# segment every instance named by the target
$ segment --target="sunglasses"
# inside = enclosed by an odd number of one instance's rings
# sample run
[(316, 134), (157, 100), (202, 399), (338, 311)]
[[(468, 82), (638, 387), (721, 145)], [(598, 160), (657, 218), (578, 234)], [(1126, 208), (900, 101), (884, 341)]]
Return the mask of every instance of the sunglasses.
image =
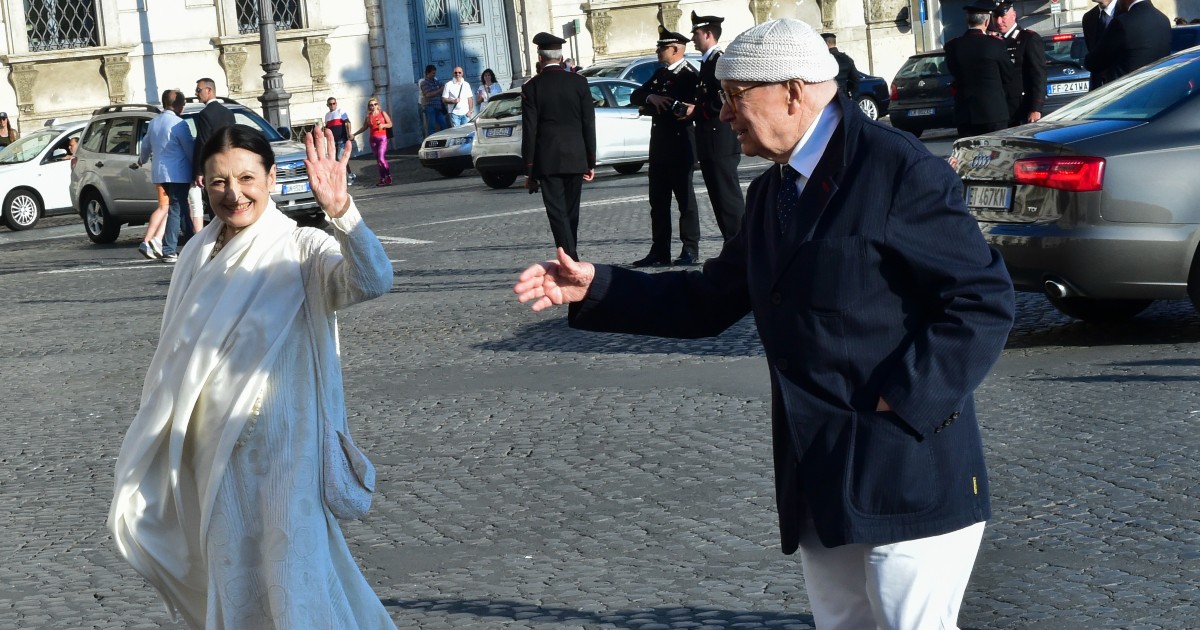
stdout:
[(464, 73), (462, 72), (455, 72), (452, 74), (457, 75), (461, 75)]
[(370, 107), (375, 107), (379, 106), (379, 103), (375, 102), (369, 102), (368, 105)]
[(332, 101), (327, 103), (327, 106), (336, 106), (337, 104), (337, 103)]

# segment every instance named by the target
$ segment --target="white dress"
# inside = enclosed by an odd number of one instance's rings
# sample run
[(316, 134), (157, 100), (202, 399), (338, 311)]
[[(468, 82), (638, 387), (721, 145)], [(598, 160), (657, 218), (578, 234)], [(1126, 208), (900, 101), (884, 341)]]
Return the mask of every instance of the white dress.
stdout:
[[(321, 435), (316, 418), (315, 358), (304, 310), (295, 319), (267, 379), (257, 420), (246, 426), (233, 452), (213, 505), (207, 542), (208, 572), (207, 629), (325, 628), (374, 630), (395, 627), (380, 601), (356, 565), (337, 522), (322, 502), (319, 460)], [(334, 229), (348, 264), (340, 272), (325, 273), (323, 254), (331, 251), (328, 235), (316, 230), (296, 230), (303, 265), (317, 265), (306, 274), (305, 293), (309, 301), (323, 297), (338, 309), (356, 301), (361, 278), (352, 269), (390, 264), (380, 248), (364, 248), (342, 230)]]

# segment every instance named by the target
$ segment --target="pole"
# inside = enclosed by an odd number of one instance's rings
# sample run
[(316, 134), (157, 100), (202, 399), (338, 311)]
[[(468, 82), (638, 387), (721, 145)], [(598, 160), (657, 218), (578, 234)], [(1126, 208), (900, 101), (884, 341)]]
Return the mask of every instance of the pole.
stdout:
[(263, 71), (264, 93), (259, 99), (262, 104), (264, 116), (268, 122), (286, 137), (291, 138), (290, 103), (290, 95), (284, 90), (282, 75), (279, 71), (281, 64), (279, 55), (276, 28), (273, 12), (273, 0), (259, 0), (260, 26), (260, 47)]

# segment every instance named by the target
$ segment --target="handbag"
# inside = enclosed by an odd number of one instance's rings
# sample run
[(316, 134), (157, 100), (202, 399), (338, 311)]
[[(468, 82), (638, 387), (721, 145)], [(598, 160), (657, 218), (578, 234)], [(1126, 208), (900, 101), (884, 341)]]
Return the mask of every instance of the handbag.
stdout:
[(306, 296), (303, 305), (313, 343), (313, 356), (316, 379), (320, 435), (321, 479), (323, 500), (335, 517), (341, 520), (357, 520), (366, 515), (371, 507), (376, 478), (375, 468), (365, 453), (357, 447), (350, 435), (344, 408), (330, 410), (325, 403), (321, 376), (320, 345), (315, 329), (316, 323), (310, 312)]

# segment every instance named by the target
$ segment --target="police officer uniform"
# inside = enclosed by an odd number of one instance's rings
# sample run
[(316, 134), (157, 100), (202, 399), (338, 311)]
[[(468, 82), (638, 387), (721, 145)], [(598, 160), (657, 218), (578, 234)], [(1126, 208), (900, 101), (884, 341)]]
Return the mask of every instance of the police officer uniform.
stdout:
[[(715, 67), (723, 51), (715, 45), (705, 52), (700, 67), (691, 118), (694, 123), (697, 156), (716, 221), (725, 241), (730, 240), (740, 228), (744, 211), (744, 199), (737, 172), (742, 149), (736, 135), (729, 124), (720, 120), (722, 103), (719, 97), (720, 83), (715, 77)], [(692, 31), (721, 24), (725, 18), (710, 16), (698, 16), (694, 10), (691, 15)]]
[[(1009, 121), (1010, 127), (1025, 124), (1030, 113), (1035, 112), (1041, 113), (1045, 103), (1047, 78), (1045, 51), (1045, 45), (1041, 37), (1033, 31), (1015, 26), (1007, 33), (1001, 34), (1008, 51), (1014, 70), (1008, 90), (1009, 103), (1012, 114)], [(999, 3), (993, 15), (998, 17), (1003, 15), (1014, 6), (1010, 0)]]
[[(1006, 46), (1001, 40), (976, 28), (968, 28), (966, 33), (947, 42), (945, 48), (947, 66), (953, 77), (956, 125), (960, 136), (979, 135), (1005, 128), (1011, 118), (1009, 92), (1014, 71)], [(996, 5), (990, 0), (977, 0), (975, 4), (965, 7), (967, 13), (991, 15)]]
[[(652, 230), (652, 247), (648, 256), (633, 263), (635, 267), (655, 266), (671, 264), (670, 245), (672, 231), (670, 210), (672, 194), (679, 206), (682, 252), (673, 264), (689, 265), (698, 263), (699, 223), (696, 200), (692, 181), (696, 159), (694, 148), (694, 126), (689, 119), (680, 119), (674, 107), (658, 108), (647, 103), (647, 98), (653, 95), (663, 96), (675, 103), (687, 103), (695, 97), (698, 74), (682, 57), (671, 66), (659, 68), (644, 84), (632, 93), (631, 102), (639, 106), (642, 114), (652, 115), (648, 180)], [(667, 30), (660, 25), (658, 48), (678, 44), (682, 50), (689, 41), (688, 37)]]
[[(522, 156), (527, 177), (537, 183), (527, 185), (531, 191), (540, 188), (556, 247), (562, 247), (571, 258), (578, 260), (577, 236), (583, 175), (596, 167), (595, 109), (586, 78), (567, 71), (559, 64), (546, 64), (536, 75), (522, 86)], [(564, 39), (542, 32), (534, 36), (533, 42), (539, 50), (561, 50)]]
[(835, 80), (843, 94), (852, 100), (856, 100), (860, 81), (856, 66), (852, 58), (839, 50), (836, 46), (836, 36), (833, 32), (820, 33), (822, 38), (829, 47), (829, 52), (837, 62), (839, 70)]

